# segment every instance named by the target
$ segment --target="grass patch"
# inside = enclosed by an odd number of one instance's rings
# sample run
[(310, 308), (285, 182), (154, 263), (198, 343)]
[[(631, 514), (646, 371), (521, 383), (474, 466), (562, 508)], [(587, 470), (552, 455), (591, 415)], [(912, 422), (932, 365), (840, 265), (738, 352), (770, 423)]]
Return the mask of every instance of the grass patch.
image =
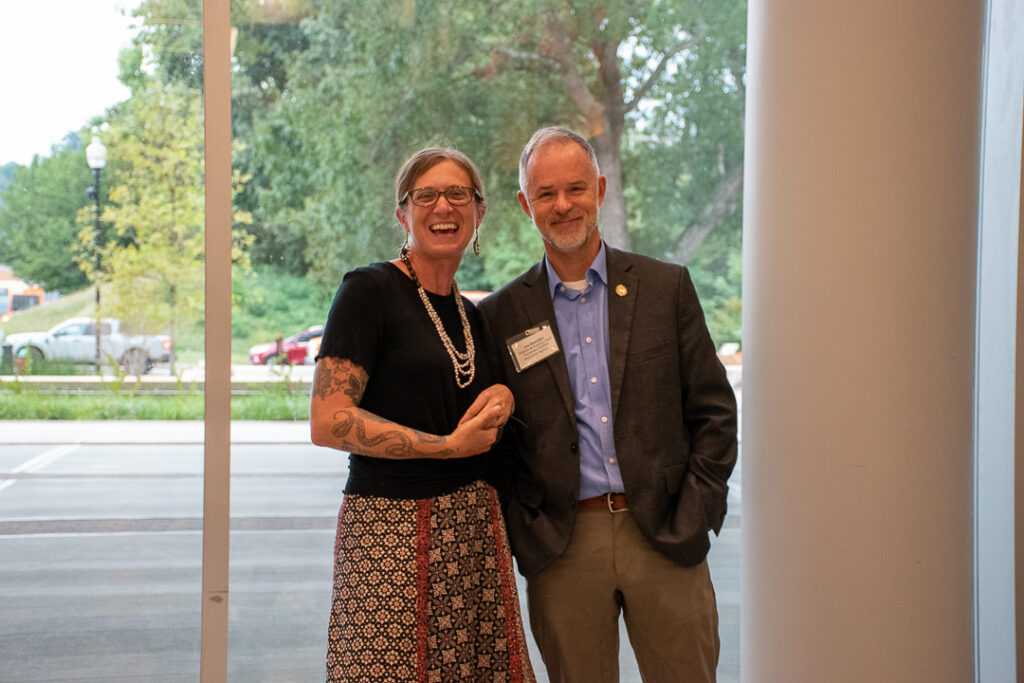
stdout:
[(231, 416), (233, 420), (300, 421), (309, 421), (309, 396), (304, 393), (261, 392), (260, 394), (237, 396), (232, 397), (231, 408)]
[[(204, 420), (204, 395), (198, 392), (167, 395), (156, 395), (111, 389), (95, 393), (71, 393), (63, 394), (47, 393), (11, 381), (0, 386), (0, 420)], [(274, 385), (258, 393), (235, 396), (231, 398), (231, 419), (236, 420), (292, 421), (309, 419), (309, 396), (303, 391), (295, 392)]]
[[(30, 357), (25, 359), (24, 366), (18, 370), (18, 374), (30, 375), (57, 376), (91, 375), (96, 374), (95, 365), (78, 363), (64, 360), (45, 360), (32, 361)], [(14, 374), (15, 370), (11, 361), (5, 359), (0, 365), (0, 375), (9, 375)]]

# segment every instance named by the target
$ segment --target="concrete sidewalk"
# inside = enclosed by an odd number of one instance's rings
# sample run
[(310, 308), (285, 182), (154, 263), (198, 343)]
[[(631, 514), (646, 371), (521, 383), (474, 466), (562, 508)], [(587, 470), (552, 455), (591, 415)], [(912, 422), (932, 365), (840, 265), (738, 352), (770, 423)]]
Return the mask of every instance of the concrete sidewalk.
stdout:
[[(0, 445), (125, 444), (153, 444), (153, 434), (159, 434), (160, 444), (203, 444), (205, 423), (201, 421), (156, 421), (116, 420), (98, 421), (50, 420), (8, 421), (0, 421)], [(258, 444), (310, 444), (309, 427), (307, 421), (232, 421), (231, 426), (231, 443)]]

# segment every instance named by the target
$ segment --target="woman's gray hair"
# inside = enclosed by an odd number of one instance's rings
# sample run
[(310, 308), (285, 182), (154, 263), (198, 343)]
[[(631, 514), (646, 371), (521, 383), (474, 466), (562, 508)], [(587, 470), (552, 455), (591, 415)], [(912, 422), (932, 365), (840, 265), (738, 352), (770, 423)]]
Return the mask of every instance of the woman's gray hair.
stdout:
[(522, 151), (519, 162), (519, 184), (522, 191), (526, 194), (526, 169), (529, 161), (535, 152), (548, 143), (557, 142), (572, 142), (578, 144), (588, 155), (594, 167), (596, 174), (601, 174), (595, 151), (589, 142), (584, 138), (570, 129), (560, 126), (552, 126), (539, 129), (532, 136)]

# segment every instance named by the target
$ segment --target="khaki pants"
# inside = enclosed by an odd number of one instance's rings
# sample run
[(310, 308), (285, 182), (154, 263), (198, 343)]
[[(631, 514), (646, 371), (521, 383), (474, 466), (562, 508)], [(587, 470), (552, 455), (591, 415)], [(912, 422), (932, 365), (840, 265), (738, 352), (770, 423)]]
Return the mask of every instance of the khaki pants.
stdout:
[(720, 646), (716, 601), (706, 561), (692, 567), (681, 567), (651, 548), (628, 512), (614, 514), (600, 509), (580, 509), (568, 548), (553, 564), (527, 581), (529, 622), (552, 683), (614, 683), (618, 681), (618, 617), (621, 610), (644, 683), (667, 683), (714, 682)]

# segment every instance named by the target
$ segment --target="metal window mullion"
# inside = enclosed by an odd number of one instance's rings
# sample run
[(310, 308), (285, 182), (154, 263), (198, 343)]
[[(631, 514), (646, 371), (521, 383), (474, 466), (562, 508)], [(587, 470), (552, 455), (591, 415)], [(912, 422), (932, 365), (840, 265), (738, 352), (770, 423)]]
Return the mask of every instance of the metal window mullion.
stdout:
[(232, 199), (231, 194), (231, 140), (230, 15), (229, 0), (205, 0), (203, 6), (205, 163), (205, 289), (205, 406), (202, 613), (200, 668), (200, 683), (218, 683), (227, 681), (228, 601), (230, 513), (230, 372), (231, 320), (230, 316)]

